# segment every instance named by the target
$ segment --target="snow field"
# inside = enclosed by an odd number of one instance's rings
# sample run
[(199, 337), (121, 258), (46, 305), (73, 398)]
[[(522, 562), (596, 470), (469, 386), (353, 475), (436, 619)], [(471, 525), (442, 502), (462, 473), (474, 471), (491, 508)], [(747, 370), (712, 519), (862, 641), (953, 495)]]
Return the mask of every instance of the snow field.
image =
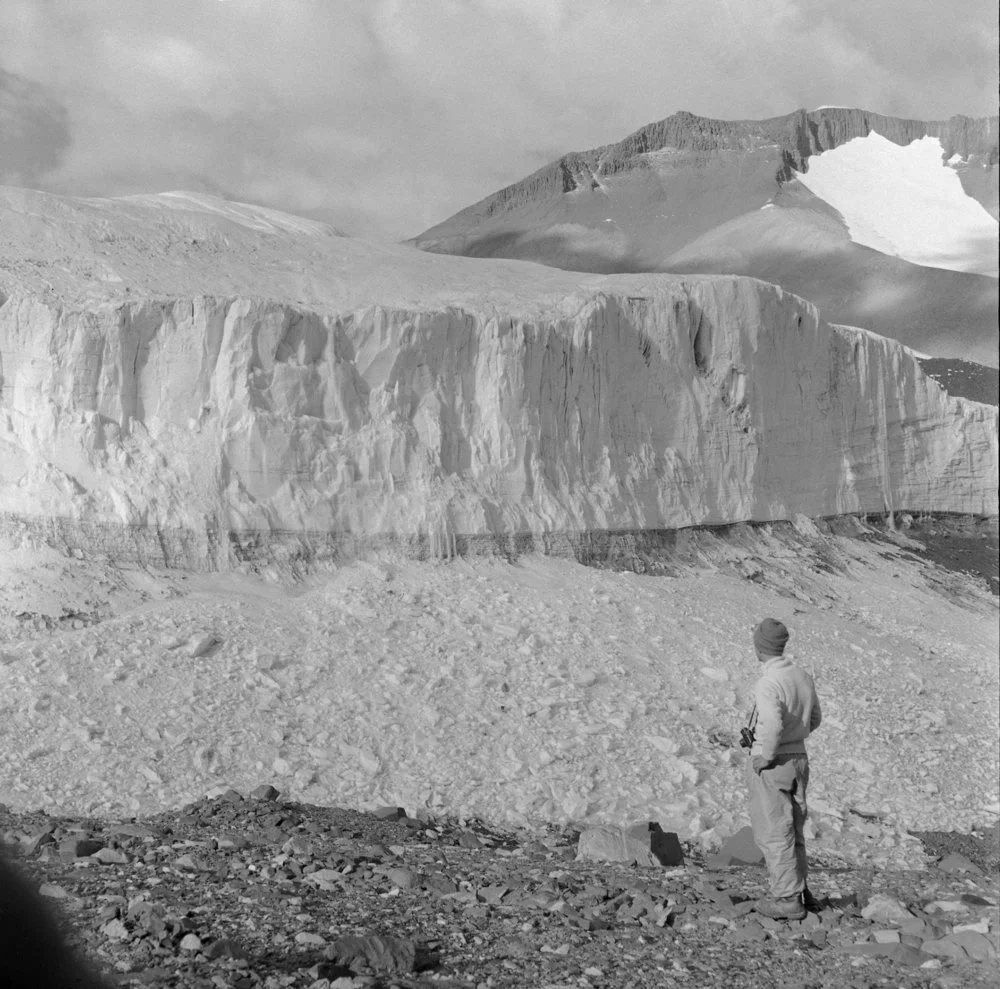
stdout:
[[(590, 570), (565, 560), (529, 558), (516, 565), (489, 561), (353, 563), (294, 592), (235, 574), (188, 578), (186, 595), (150, 603), (95, 627), (0, 645), (0, 801), (15, 807), (126, 817), (184, 803), (221, 786), (245, 791), (264, 781), (309, 802), (364, 807), (397, 802), (411, 813), (468, 816), (509, 823), (654, 820), (710, 847), (746, 822), (743, 752), (713, 743), (713, 734), (737, 731), (746, 714), (745, 689), (756, 672), (749, 631), (757, 619), (771, 613), (790, 624), (792, 654), (815, 673), (827, 721), (810, 744), (813, 769), (811, 839), (830, 856), (900, 865), (920, 862), (919, 846), (902, 829), (966, 828), (998, 814), (996, 601), (966, 581), (962, 607), (927, 585), (917, 569), (852, 542), (844, 573), (826, 574), (787, 552), (762, 564), (777, 583), (765, 586), (710, 566), (674, 579)], [(874, 838), (852, 830), (849, 807), (882, 812), (893, 826)]]
[(853, 139), (834, 149), (810, 157), (808, 171), (796, 176), (803, 185), (841, 213), (854, 242), (919, 265), (997, 276), (998, 256), (998, 223), (977, 201), (966, 195), (957, 172), (943, 163), (943, 151), (939, 139), (927, 136), (902, 147), (873, 132), (866, 137)]

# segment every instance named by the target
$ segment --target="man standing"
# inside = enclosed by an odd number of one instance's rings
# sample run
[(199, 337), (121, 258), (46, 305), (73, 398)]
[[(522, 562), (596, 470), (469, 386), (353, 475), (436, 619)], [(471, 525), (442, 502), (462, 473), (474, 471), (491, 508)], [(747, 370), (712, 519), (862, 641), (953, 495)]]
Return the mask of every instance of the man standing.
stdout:
[(806, 901), (811, 899), (807, 886), (807, 861), (803, 829), (807, 813), (806, 794), (810, 769), (804, 741), (821, 723), (821, 712), (812, 677), (783, 656), (789, 635), (784, 623), (767, 617), (754, 629), (753, 640), (757, 657), (763, 668), (754, 688), (754, 709), (750, 726), (756, 730), (749, 765), (750, 819), (755, 842), (764, 854), (770, 878), (770, 898), (757, 901), (756, 912), (775, 919), (799, 920), (806, 916)]

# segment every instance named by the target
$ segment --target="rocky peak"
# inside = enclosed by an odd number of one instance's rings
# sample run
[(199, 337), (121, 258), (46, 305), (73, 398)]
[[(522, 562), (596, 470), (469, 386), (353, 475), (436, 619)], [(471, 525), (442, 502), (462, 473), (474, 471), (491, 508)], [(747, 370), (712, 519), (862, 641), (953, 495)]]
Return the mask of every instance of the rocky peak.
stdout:
[(978, 118), (956, 115), (944, 121), (922, 121), (892, 117), (857, 108), (825, 107), (810, 111), (800, 109), (786, 115), (762, 120), (718, 120), (683, 111), (644, 126), (619, 142), (581, 152), (569, 153), (518, 182), (504, 188), (456, 215), (496, 216), (530, 202), (598, 185), (600, 178), (649, 166), (646, 155), (665, 150), (700, 153), (732, 151), (748, 152), (773, 147), (778, 156), (777, 179), (789, 181), (792, 171), (807, 171), (809, 157), (875, 131), (900, 146), (929, 135), (940, 139), (945, 157), (977, 155), (990, 169), (998, 162), (998, 116)]
[(795, 149), (809, 149), (802, 161), (800, 170), (807, 169), (807, 156), (832, 149), (850, 140), (875, 132), (897, 144), (904, 145), (926, 136), (938, 137), (946, 159), (956, 153), (964, 157), (975, 155), (985, 157), (990, 165), (996, 164), (998, 151), (998, 117), (973, 118), (957, 115), (945, 121), (923, 121), (890, 117), (864, 110), (847, 108), (823, 108), (811, 112), (799, 111), (794, 116)]

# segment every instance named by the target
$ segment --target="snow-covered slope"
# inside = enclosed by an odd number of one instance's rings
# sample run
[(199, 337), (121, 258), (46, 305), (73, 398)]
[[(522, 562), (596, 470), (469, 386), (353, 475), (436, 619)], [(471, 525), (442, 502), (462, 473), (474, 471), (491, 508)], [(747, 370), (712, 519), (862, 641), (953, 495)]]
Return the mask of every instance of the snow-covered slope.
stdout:
[[(371, 245), (273, 222), (265, 232), (219, 208), (183, 212), (129, 199), (122, 207), (38, 196), (6, 226), (48, 234), (9, 252), (0, 281), (0, 508), (8, 527), (27, 527), (81, 548), (190, 566), (223, 566), (248, 555), (349, 551), (387, 542), (434, 554), (578, 540), (586, 533), (893, 510), (997, 513), (997, 412), (989, 407), (949, 398), (901, 345), (863, 331), (826, 325), (811, 306), (773, 286), (738, 278), (675, 279), (662, 276), (579, 276), (512, 262), (487, 264)], [(67, 265), (60, 237), (78, 246)]]
[[(341, 564), (292, 587), (240, 574), (189, 575), (71, 559), (56, 551), (0, 552), (0, 801), (14, 809), (125, 816), (179, 806), (217, 788), (249, 789), (271, 781), (292, 799), (346, 806), (403, 805), (409, 812), (521, 823), (652, 820), (711, 846), (747, 822), (744, 754), (728, 743), (749, 713), (747, 687), (757, 671), (748, 630), (764, 615), (775, 614), (791, 628), (790, 652), (816, 676), (825, 722), (810, 742), (810, 854), (910, 869), (924, 864), (921, 848), (905, 829), (953, 830), (997, 819), (998, 630), (996, 600), (979, 582), (917, 563), (919, 542), (823, 537), (804, 519), (792, 525), (677, 534), (667, 578), (584, 568), (571, 560), (534, 556), (519, 561), (463, 560), (445, 564), (384, 557)], [(42, 608), (62, 619), (50, 633), (23, 619)], [(864, 826), (847, 808), (884, 815), (884, 824)], [(39, 603), (38, 583), (57, 606)]]
[(323, 237), (343, 234), (324, 223), (261, 206), (225, 200), (210, 195), (180, 191), (166, 193), (137, 195), (111, 200), (90, 200), (90, 203), (114, 211), (120, 210), (123, 204), (133, 203), (149, 209), (189, 216), (201, 214), (209, 220), (216, 218), (253, 230), (268, 233), (292, 233)]
[(943, 165), (943, 150), (939, 138), (924, 137), (902, 147), (874, 132), (809, 158), (808, 170), (798, 175), (798, 180), (842, 215), (854, 242), (919, 265), (997, 276), (999, 225), (986, 209), (964, 192), (958, 173)]
[(922, 266), (866, 247), (853, 241), (841, 219), (798, 181), (784, 185), (771, 206), (752, 211), (713, 229), (671, 256), (664, 265), (675, 273), (728, 273), (752, 276), (781, 286), (815, 303), (822, 314), (839, 313), (842, 320), (903, 341), (918, 351), (948, 359), (976, 361), (997, 370), (997, 280), (987, 276)]

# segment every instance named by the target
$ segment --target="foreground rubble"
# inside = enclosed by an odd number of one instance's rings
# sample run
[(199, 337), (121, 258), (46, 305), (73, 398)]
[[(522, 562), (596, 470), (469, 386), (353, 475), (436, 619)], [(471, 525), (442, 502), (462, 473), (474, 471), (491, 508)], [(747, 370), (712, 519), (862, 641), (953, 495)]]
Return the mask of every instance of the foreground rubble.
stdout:
[[(418, 820), (393, 807), (372, 814), (286, 802), (265, 785), (246, 797), (231, 790), (172, 812), (119, 823), (0, 812), (0, 832), (28, 877), (71, 929), (71, 941), (105, 971), (110, 985), (236, 989), (470, 986), (497, 989), (532, 987), (775, 986), (799, 989), (826, 987), (985, 987), (995, 985), (1000, 905), (1000, 843), (997, 830), (965, 836), (923, 835), (929, 863), (924, 870), (886, 872), (813, 861), (810, 882), (821, 908), (799, 923), (777, 922), (755, 915), (752, 903), (767, 887), (764, 869), (683, 846), (683, 864), (649, 867), (578, 859), (579, 832), (571, 829), (503, 831), (474, 822)], [(654, 844), (664, 840), (646, 825), (638, 831)]]

